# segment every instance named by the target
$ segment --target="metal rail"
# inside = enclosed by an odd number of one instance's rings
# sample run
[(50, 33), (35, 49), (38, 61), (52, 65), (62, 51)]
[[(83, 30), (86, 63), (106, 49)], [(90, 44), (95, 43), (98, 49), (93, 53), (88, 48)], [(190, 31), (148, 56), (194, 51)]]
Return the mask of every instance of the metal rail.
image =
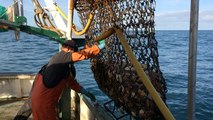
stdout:
[(196, 89), (196, 74), (197, 52), (197, 43), (198, 29), (198, 25), (199, 7), (199, 0), (191, 0), (191, 5), (190, 22), (190, 26), (189, 47), (188, 64), (188, 120), (195, 120), (195, 107)]

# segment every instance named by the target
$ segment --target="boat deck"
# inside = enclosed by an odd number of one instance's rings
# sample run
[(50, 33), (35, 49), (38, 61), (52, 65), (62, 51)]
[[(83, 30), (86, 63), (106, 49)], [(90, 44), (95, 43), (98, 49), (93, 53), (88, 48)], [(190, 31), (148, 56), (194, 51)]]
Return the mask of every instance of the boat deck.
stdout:
[[(29, 95), (35, 75), (33, 74), (15, 73), (1, 74), (0, 72), (0, 120), (13, 120), (14, 116), (16, 115), (18, 111), (24, 103), (24, 100), (26, 100), (28, 95)], [(75, 120), (79, 119), (84, 120), (91, 120), (95, 119), (106, 120), (114, 120), (114, 117), (101, 106), (96, 107), (88, 100), (83, 96), (85, 95), (78, 94), (73, 91), (71, 91), (71, 107), (70, 105), (71, 113), (71, 119)], [(32, 117), (29, 118), (32, 119)]]
[[(27, 100), (27, 98), (15, 98), (13, 99), (0, 99), (0, 120), (13, 120), (18, 111), (24, 103), (25, 100)], [(71, 120), (75, 120), (75, 115), (73, 114), (72, 113), (74, 113), (74, 111), (71, 111), (71, 115)], [(33, 120), (32, 115), (27, 119), (29, 120)]]
[[(25, 100), (28, 98), (21, 98), (17, 99), (0, 99), (0, 120), (12, 120), (17, 113), (20, 108), (24, 103), (24, 99)], [(27, 120), (32, 120), (32, 116), (29, 116), (31, 117)]]

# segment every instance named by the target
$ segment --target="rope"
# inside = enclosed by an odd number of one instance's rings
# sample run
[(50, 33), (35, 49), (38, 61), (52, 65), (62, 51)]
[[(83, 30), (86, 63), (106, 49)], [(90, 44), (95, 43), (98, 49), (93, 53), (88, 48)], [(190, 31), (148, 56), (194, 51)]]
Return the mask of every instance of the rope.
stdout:
[(54, 4), (56, 9), (62, 16), (67, 22), (68, 20), (68, 19), (66, 15), (64, 13), (60, 8), (60, 6), (59, 8), (55, 2)]
[(42, 7), (38, 1), (39, 0), (33, 0), (34, 8), (35, 8), (34, 12), (35, 12), (34, 16), (34, 20), (37, 26), (44, 29), (51, 30), (55, 32), (60, 36), (63, 36), (64, 35), (63, 31), (60, 30), (55, 27), (53, 23), (50, 19), (49, 15), (47, 13)]
[(166, 119), (167, 120), (175, 120), (175, 119), (169, 110), (166, 106), (165, 104), (156, 90), (153, 86), (149, 79), (149, 77), (145, 74), (144, 70), (140, 67), (140, 63), (137, 60), (131, 49), (126, 41), (124, 36), (123, 35), (121, 30), (116, 28), (115, 29), (115, 30), (125, 50), (128, 55), (130, 60), (138, 74), (140, 78), (140, 79), (148, 90), (151, 95), (153, 99), (157, 105), (161, 112), (164, 116)]
[[(75, 34), (79, 36), (84, 34), (88, 31), (90, 26), (92, 22), (94, 17), (94, 13), (92, 11), (89, 16), (88, 21), (86, 25), (83, 30), (79, 31), (76, 30), (76, 27), (73, 23), (72, 29)], [(67, 22), (68, 20), (68, 19), (66, 15), (64, 13), (60, 8), (60, 6), (59, 8), (55, 2), (54, 4), (56, 9), (62, 16)]]
[(133, 53), (129, 45), (126, 41), (127, 41), (123, 35), (121, 29), (114, 27), (106, 31), (103, 35), (99, 36), (95, 39), (96, 42), (100, 40), (105, 39), (108, 37), (109, 37), (116, 32), (120, 41), (121, 41), (122, 45), (124, 48), (130, 60), (134, 67), (134, 68), (139, 76), (141, 81), (142, 81), (146, 88), (148, 90), (161, 112), (167, 120), (175, 120), (175, 119), (169, 110), (166, 106), (165, 104), (156, 90), (153, 86), (149, 79), (149, 78), (145, 73), (143, 69), (142, 69), (140, 64)]

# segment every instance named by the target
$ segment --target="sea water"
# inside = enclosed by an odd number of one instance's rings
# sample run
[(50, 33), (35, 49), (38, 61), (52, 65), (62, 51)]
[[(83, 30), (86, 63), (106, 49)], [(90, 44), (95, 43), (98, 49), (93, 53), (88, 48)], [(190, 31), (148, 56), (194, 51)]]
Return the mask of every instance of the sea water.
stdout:
[[(167, 103), (168, 107), (174, 116), (178, 120), (187, 120), (187, 95), (188, 73), (188, 65), (189, 35), (189, 31), (156, 31), (156, 40), (158, 41), (158, 45), (160, 68), (167, 83), (168, 92), (167, 93)], [(10, 31), (8, 32), (0, 33), (0, 73), (14, 73), (35, 73), (39, 70), (41, 66), (47, 63), (51, 56), (59, 50), (58, 44), (54, 41), (36, 36), (23, 33), (21, 33), (21, 39), (18, 41), (16, 41), (14, 35), (14, 31)], [(197, 47), (197, 69), (196, 92), (196, 111), (195, 115), (197, 120), (213, 120), (213, 31), (199, 31)], [(93, 74), (90, 69), (90, 61), (88, 60), (87, 60), (76, 63), (75, 64), (77, 72), (77, 78), (80, 84), (95, 95), (100, 103), (102, 104), (110, 100), (102, 91), (100, 91), (94, 79)]]

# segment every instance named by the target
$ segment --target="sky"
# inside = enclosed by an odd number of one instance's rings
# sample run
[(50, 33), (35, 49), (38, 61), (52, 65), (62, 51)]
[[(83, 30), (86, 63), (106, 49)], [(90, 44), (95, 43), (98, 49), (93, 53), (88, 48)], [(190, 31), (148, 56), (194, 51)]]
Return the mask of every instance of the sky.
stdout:
[[(190, 20), (190, 10), (191, 0), (156, 0), (157, 2), (155, 14), (156, 29), (165, 30), (189, 30)], [(213, 30), (213, 0), (199, 0), (199, 18), (198, 29), (201, 30)]]
[[(156, 0), (155, 20), (155, 26), (156, 30), (189, 30), (190, 22), (190, 10), (191, 0)], [(199, 0), (199, 20), (198, 29), (201, 30), (213, 30), (213, 0)], [(25, 14), (28, 19), (28, 24), (30, 25), (34, 25), (33, 16), (33, 7), (32, 0), (23, 0), (24, 2), (24, 6)], [(61, 8), (62, 10), (66, 12), (67, 10), (67, 6), (68, 0), (54, 0)], [(10, 5), (11, 5), (13, 0), (0, 0), (0, 5), (2, 5), (6, 7)], [(74, 22), (76, 25), (81, 27), (77, 14), (75, 12), (74, 19), (75, 17)], [(41, 2), (44, 0), (38, 0)], [(59, 2), (62, 1), (64, 2)]]

